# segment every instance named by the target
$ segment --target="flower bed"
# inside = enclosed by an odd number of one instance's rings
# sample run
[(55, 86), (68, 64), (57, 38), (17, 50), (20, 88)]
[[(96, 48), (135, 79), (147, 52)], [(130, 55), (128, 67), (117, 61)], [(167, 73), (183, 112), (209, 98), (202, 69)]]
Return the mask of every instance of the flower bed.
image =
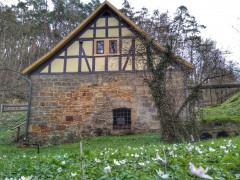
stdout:
[[(198, 176), (202, 175), (202, 178), (227, 179), (240, 179), (240, 144), (239, 146), (240, 136), (232, 139), (226, 139), (203, 142), (192, 144), (177, 144), (169, 145), (155, 142), (149, 145), (127, 145), (115, 148), (113, 147), (98, 148), (98, 143), (95, 144), (96, 148), (89, 149), (89, 148), (84, 149), (84, 158), (83, 162), (84, 166), (84, 179), (97, 179), (101, 180), (110, 179), (158, 179), (162, 178), (177, 179), (198, 179)], [(33, 153), (20, 154), (12, 156), (0, 152), (0, 178), (14, 178), (49, 179), (80, 179), (82, 178), (79, 154), (69, 149), (58, 154), (57, 151), (54, 156), (51, 151), (36, 155), (32, 155)], [(196, 168), (201, 166), (201, 168)]]

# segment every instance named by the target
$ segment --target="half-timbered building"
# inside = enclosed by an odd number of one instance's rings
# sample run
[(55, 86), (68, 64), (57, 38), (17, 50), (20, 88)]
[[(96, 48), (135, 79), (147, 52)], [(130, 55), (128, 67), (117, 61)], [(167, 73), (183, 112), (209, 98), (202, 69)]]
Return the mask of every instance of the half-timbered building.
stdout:
[[(123, 134), (153, 132), (159, 132), (160, 126), (157, 116), (157, 111), (148, 88), (139, 74), (145, 69), (143, 61), (146, 57), (140, 48), (142, 43), (139, 37), (144, 38), (150, 38), (138, 26), (109, 3), (105, 1), (85, 20), (77, 27), (64, 39), (46, 54), (24, 70), (23, 73), (30, 76), (33, 86), (28, 133), (28, 138), (33, 141), (41, 140), (43, 144), (58, 144), (77, 140), (80, 135), (87, 136), (91, 136), (111, 134)], [(171, 67), (177, 69), (172, 73), (174, 83), (179, 90), (184, 88), (183, 80), (184, 76), (179, 68)], [(179, 63), (191, 69), (192, 65), (183, 60), (179, 59)], [(162, 46), (153, 41), (154, 44), (159, 51), (163, 50)]]

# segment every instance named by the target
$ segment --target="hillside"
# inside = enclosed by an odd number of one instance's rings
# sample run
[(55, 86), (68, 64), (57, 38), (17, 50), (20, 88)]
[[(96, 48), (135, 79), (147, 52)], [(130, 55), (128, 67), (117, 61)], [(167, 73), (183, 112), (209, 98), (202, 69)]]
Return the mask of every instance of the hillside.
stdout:
[(226, 101), (220, 105), (215, 107), (210, 107), (202, 109), (202, 111), (198, 111), (198, 113), (202, 118), (204, 120), (223, 120), (227, 120), (240, 121), (240, 92), (239, 92), (233, 96)]

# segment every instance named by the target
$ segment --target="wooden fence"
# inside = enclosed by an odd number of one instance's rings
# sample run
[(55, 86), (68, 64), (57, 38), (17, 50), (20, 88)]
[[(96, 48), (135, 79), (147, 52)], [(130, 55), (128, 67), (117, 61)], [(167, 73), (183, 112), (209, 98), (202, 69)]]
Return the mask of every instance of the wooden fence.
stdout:
[(26, 104), (8, 105), (10, 104), (1, 104), (0, 107), (0, 113), (6, 112), (10, 112), (23, 111), (27, 111), (27, 109), (28, 105)]

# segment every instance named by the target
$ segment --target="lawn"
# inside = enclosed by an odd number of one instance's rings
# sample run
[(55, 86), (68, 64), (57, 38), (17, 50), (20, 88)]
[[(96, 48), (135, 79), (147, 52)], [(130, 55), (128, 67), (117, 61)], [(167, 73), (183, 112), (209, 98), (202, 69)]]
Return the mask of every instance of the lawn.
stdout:
[(198, 112), (199, 114), (202, 113), (203, 120), (225, 120), (240, 121), (240, 92), (239, 92), (233, 96), (226, 101), (220, 105), (215, 107), (209, 107), (205, 108)]
[[(169, 179), (201, 179), (191, 173), (189, 169), (189, 163), (193, 163), (197, 167), (202, 166), (205, 170), (208, 166), (208, 171), (206, 174), (215, 179), (240, 179), (240, 136), (236, 137), (224, 139), (216, 139), (203, 142), (199, 142), (192, 144), (185, 143), (177, 144), (169, 144), (160, 142), (159, 135), (147, 134), (143, 135), (113, 136), (99, 137), (83, 141), (83, 155), (84, 173), (85, 179), (111, 180), (132, 179), (140, 180), (161, 179), (161, 176), (166, 177), (169, 173)], [(41, 147), (38, 155), (36, 148), (18, 148), (15, 146), (0, 146), (0, 179), (9, 178), (23, 178), (31, 177), (37, 179), (81, 179), (82, 175), (79, 157), (80, 157), (79, 143), (68, 144), (52, 147)], [(164, 172), (165, 176), (160, 173), (159, 170)], [(164, 153), (166, 156), (166, 161), (165, 163)]]

